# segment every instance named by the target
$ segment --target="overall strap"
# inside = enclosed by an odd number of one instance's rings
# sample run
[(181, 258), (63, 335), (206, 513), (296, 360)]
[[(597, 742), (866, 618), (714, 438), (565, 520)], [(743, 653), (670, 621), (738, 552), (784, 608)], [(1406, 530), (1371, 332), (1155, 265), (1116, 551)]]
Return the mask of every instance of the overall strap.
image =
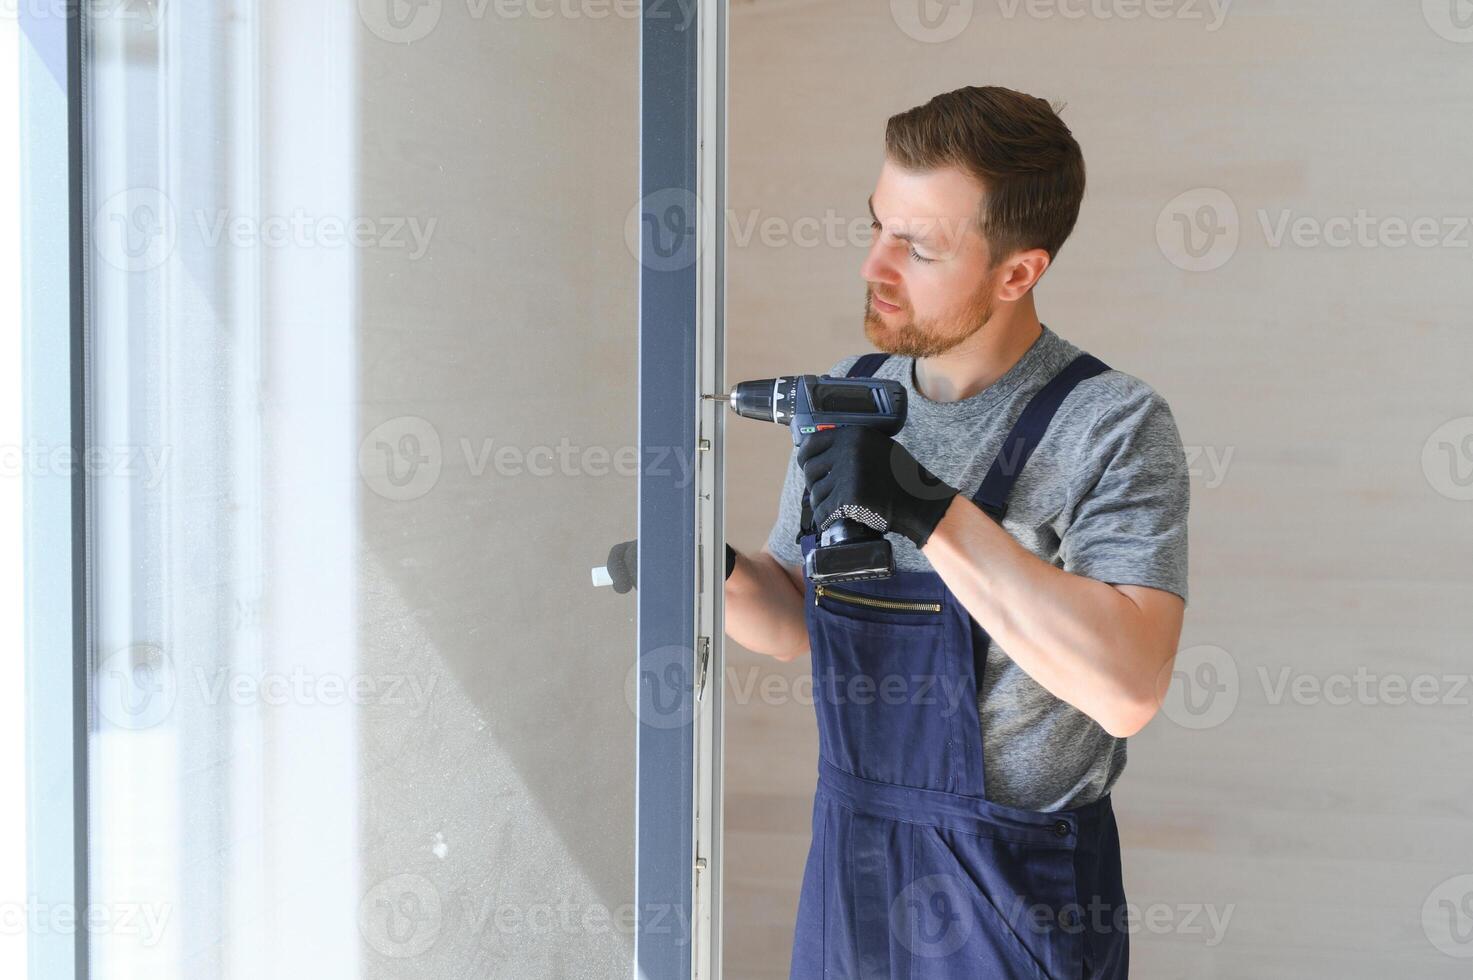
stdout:
[(973, 500), (976, 504), (1001, 524), (1014, 482), (1045, 433), (1058, 408), (1078, 383), (1108, 370), (1108, 366), (1094, 356), (1081, 353), (1032, 397), (1004, 442)]
[(846, 377), (851, 378), (871, 378), (879, 367), (888, 359), (889, 355), (883, 352), (874, 352), (861, 355), (851, 367)]

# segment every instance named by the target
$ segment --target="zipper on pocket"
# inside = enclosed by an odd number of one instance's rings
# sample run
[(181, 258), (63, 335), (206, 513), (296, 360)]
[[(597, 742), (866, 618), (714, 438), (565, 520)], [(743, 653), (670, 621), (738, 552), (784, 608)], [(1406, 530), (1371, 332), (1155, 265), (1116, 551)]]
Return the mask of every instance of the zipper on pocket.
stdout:
[(826, 596), (837, 601), (892, 611), (939, 613), (943, 610), (941, 603), (918, 601), (905, 601), (879, 598), (840, 590), (823, 584), (816, 584), (814, 588), (814, 605), (818, 606), (820, 597)]

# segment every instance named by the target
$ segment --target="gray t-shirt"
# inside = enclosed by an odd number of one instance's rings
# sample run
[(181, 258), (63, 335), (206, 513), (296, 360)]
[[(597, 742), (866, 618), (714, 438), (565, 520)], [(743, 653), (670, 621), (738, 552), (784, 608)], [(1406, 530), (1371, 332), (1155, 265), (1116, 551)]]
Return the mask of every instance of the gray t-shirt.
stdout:
[[(1188, 464), (1168, 402), (1143, 381), (1113, 369), (1081, 382), (1066, 398), (1014, 485), (1003, 526), (1030, 552), (1064, 570), (1112, 584), (1134, 584), (1166, 590), (1187, 599)], [(1088, 804), (1108, 792), (1126, 765), (1126, 741), (1109, 736), (1094, 720), (1041, 687), (994, 642), (989, 646), (978, 698), (983, 740), (987, 799), (1000, 804), (1049, 811)], [(1044, 325), (1041, 336), (1003, 376), (980, 392), (961, 401), (935, 402), (916, 391), (912, 358), (891, 355), (874, 376), (900, 381), (908, 390), (908, 419), (897, 438), (926, 468), (971, 499), (1028, 400), (1081, 351)], [(793, 450), (767, 549), (789, 565), (802, 565), (797, 541), (804, 481)], [(889, 533), (897, 568), (934, 571), (926, 557), (907, 538)], [(859, 356), (840, 360), (827, 374), (843, 377)]]

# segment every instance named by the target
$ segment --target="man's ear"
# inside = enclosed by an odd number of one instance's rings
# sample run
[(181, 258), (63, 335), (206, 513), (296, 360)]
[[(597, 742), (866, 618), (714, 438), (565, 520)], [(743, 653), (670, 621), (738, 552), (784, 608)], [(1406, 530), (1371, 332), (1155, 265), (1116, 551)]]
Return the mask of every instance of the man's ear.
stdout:
[(1050, 259), (1047, 251), (1039, 248), (1018, 251), (1003, 262), (1002, 278), (997, 295), (998, 299), (1003, 302), (1015, 301), (1023, 297), (1036, 283), (1050, 264)]

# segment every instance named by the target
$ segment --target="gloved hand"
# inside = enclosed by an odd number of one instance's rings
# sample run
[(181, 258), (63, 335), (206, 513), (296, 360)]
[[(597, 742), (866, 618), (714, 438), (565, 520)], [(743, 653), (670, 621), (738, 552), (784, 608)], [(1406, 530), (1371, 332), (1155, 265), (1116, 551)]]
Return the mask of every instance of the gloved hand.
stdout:
[[(617, 543), (611, 549), (605, 564), (612, 582), (612, 586), (615, 592), (621, 594), (626, 593), (632, 588), (637, 588), (637, 539)], [(726, 548), (726, 566), (725, 577), (729, 578), (734, 568), (737, 552), (727, 543)]]
[(850, 518), (881, 532), (895, 532), (911, 540), (918, 548), (924, 545), (959, 491), (930, 473), (900, 443), (874, 429), (860, 426), (842, 426), (809, 435), (801, 445), (797, 457), (808, 487), (814, 527), (820, 532), (839, 518)]

